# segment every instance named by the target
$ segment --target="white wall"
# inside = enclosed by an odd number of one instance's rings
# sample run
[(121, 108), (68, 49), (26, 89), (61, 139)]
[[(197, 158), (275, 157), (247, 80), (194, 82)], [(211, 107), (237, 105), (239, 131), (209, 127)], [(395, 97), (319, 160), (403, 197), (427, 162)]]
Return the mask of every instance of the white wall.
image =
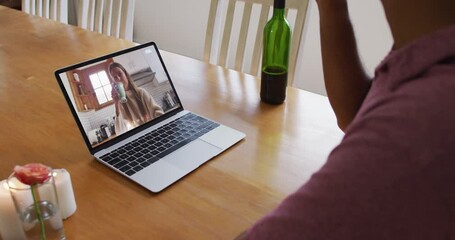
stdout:
[(172, 52), (199, 59), (202, 59), (204, 42), (210, 3), (211, 0), (136, 0), (133, 37), (135, 42), (143, 43), (151, 41), (156, 42), (159, 48)]
[[(134, 41), (141, 43), (153, 41), (162, 49), (198, 59), (202, 59), (210, 0), (136, 0), (134, 26)], [(374, 67), (379, 63), (392, 46), (392, 39), (386, 23), (382, 7), (379, 0), (348, 0), (350, 11), (358, 41), (358, 47), (366, 68), (371, 75), (374, 71)], [(319, 35), (319, 18), (316, 4), (314, 0), (310, 0), (310, 4), (300, 52), (296, 71), (295, 86), (307, 90), (325, 95), (320, 52)]]

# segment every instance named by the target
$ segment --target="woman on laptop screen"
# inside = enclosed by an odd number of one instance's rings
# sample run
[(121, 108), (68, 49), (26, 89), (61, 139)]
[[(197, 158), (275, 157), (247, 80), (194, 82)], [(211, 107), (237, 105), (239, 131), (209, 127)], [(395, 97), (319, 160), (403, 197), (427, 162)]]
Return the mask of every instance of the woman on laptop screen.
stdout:
[(117, 135), (121, 134), (144, 123), (164, 114), (163, 110), (148, 92), (141, 88), (136, 86), (129, 74), (121, 64), (113, 62), (108, 66), (108, 71), (112, 88), (112, 95), (115, 105), (116, 118), (115, 119), (115, 131)]

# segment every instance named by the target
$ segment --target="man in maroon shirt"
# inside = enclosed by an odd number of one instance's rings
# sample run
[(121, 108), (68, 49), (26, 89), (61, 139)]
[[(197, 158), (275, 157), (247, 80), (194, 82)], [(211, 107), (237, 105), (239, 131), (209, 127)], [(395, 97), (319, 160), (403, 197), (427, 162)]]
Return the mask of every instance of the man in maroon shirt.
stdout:
[(239, 238), (252, 239), (353, 240), (358, 239), (443, 240), (455, 240), (455, 0), (381, 0), (394, 38), (394, 48), (377, 68), (374, 79), (370, 80), (363, 70), (358, 56), (353, 30), (350, 23), (346, 0), (317, 0), (320, 15), (321, 41), (325, 82), (329, 99), (337, 117), (339, 126), (346, 132), (343, 140), (330, 155), (326, 163), (309, 181)]

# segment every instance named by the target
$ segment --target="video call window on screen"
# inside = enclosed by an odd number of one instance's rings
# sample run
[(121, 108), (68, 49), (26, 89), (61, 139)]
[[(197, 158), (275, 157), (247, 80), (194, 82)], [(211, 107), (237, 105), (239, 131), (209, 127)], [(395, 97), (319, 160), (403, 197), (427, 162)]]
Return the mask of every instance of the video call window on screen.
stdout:
[(66, 89), (76, 111), (80, 121), (92, 145), (96, 146), (140, 125), (156, 118), (171, 110), (180, 107), (177, 97), (161, 64), (154, 47), (144, 49), (135, 51), (86, 66), (66, 72), (66, 76), (61, 76), (62, 79), (67, 79)]

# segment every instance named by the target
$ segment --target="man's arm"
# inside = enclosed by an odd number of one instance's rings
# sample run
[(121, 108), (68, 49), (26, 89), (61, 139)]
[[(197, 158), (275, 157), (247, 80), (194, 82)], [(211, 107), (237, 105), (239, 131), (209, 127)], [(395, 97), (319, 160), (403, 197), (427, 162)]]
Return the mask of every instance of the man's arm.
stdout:
[(359, 109), (369, 89), (371, 82), (364, 70), (358, 54), (356, 42), (353, 29), (349, 17), (347, 2), (346, 0), (317, 0), (320, 17), (320, 31), (324, 78), (326, 89), (330, 103), (337, 117), (338, 125), (343, 131), (349, 125)]

